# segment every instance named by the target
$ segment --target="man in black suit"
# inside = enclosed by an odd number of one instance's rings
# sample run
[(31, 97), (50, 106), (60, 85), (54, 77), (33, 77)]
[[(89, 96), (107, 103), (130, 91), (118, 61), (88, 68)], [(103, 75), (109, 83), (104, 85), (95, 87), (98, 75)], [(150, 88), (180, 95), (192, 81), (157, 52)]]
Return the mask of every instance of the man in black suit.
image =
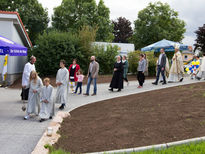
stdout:
[(163, 47), (160, 51), (161, 55), (160, 53), (157, 65), (157, 74), (156, 81), (151, 84), (157, 85), (159, 80), (160, 72), (163, 78), (163, 84), (162, 82), (163, 85), (166, 84), (166, 81), (164, 73), (165, 72), (166, 62), (166, 55), (164, 49)]

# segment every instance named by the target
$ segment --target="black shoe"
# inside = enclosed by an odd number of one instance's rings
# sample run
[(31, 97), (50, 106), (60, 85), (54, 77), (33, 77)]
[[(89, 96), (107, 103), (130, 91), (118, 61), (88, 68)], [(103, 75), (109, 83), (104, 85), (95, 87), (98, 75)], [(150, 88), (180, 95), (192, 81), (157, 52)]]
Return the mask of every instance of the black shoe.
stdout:
[(50, 116), (49, 119), (52, 119), (52, 116)]
[(113, 92), (113, 88), (109, 89), (108, 90)]
[(61, 110), (63, 110), (65, 108), (65, 104), (63, 104), (58, 108)]
[(85, 93), (82, 95), (89, 96), (89, 94)]
[(164, 82), (161, 84), (164, 85), (168, 83)]
[(41, 122), (45, 121), (45, 119), (40, 119), (39, 122)]
[(120, 89), (119, 88), (117, 92), (120, 92), (122, 90)]
[(180, 81), (181, 83), (183, 80), (183, 78), (181, 78)]
[(97, 94), (94, 93), (90, 96), (95, 96)]
[(154, 85), (158, 85), (158, 83), (156, 82), (151, 83)]
[(163, 81), (160, 81), (161, 84)]

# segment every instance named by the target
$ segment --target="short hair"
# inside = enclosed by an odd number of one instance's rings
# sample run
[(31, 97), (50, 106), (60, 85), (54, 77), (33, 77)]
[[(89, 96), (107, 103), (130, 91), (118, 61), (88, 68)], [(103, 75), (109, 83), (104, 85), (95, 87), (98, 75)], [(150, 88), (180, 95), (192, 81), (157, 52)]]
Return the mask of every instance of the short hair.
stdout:
[(164, 48), (160, 48), (164, 51), (166, 50)]
[(201, 57), (197, 56), (195, 57), (199, 58)]
[(66, 61), (64, 60), (60, 60), (60, 63), (64, 63), (62, 64), (66, 65)]
[(46, 78), (42, 81), (47, 82), (51, 83), (50, 82), (50, 78)]
[(73, 61), (77, 62), (77, 59), (73, 59)]
[(35, 58), (36, 60), (36, 57), (32, 55), (30, 58), (30, 60), (31, 60)]
[(140, 54), (141, 57), (144, 57), (144, 54)]
[(83, 73), (82, 69), (77, 70), (82, 74), (83, 74)]

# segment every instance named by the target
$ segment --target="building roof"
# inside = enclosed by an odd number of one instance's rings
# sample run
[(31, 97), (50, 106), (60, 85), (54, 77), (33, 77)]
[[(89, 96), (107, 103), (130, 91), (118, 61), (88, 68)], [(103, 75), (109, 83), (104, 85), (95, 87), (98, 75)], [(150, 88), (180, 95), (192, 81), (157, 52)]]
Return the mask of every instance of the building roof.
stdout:
[(5, 11), (1, 11), (0, 9), (0, 15), (7, 15), (5, 16), (0, 16), (0, 18), (4, 18), (13, 20), (18, 31), (21, 35), (20, 35), (23, 41), (24, 42), (28, 45), (25, 46), (30, 47), (32, 47), (32, 43), (25, 28), (18, 12)]

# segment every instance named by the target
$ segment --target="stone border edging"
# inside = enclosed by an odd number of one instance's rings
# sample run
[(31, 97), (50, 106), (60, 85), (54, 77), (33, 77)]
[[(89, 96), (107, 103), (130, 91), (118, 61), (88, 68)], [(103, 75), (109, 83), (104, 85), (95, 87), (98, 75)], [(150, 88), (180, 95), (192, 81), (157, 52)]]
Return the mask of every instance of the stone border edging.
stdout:
[(32, 152), (31, 154), (48, 154), (49, 150), (44, 147), (46, 144), (52, 145), (57, 142), (60, 136), (57, 132), (59, 129), (64, 118), (71, 116), (69, 112), (58, 111), (56, 115), (50, 123), (48, 127), (52, 127), (53, 129), (53, 131), (52, 136), (47, 136), (47, 129), (46, 129), (41, 138), (38, 142), (35, 148)]
[(173, 142), (161, 144), (154, 145), (141, 147), (134, 148), (124, 149), (116, 150), (108, 151), (100, 152), (86, 153), (89, 154), (107, 154), (122, 153), (136, 152), (140, 152), (154, 149), (155, 150), (160, 150), (165, 149), (176, 146), (186, 144), (195, 143), (203, 141), (205, 141), (205, 137), (197, 137), (199, 138), (195, 138), (184, 140)]

